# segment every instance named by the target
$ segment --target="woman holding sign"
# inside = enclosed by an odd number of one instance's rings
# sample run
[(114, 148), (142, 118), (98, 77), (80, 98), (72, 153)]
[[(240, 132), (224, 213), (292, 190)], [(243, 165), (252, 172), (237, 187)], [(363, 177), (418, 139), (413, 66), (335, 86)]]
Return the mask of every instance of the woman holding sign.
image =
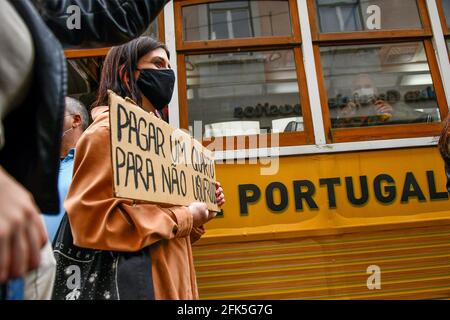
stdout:
[[(172, 96), (175, 79), (174, 73), (170, 68), (168, 51), (165, 46), (148, 37), (141, 37), (121, 46), (111, 48), (105, 60), (97, 100), (92, 111), (93, 122), (78, 142), (74, 166), (73, 179), (65, 204), (73, 237), (74, 248), (70, 248), (72, 257), (75, 253), (77, 259), (66, 261), (68, 250), (61, 235), (65, 230), (62, 224), (55, 245), (55, 252), (61, 251), (65, 254), (58, 259), (59, 266), (57, 278), (56, 298), (79, 299), (197, 299), (198, 295), (192, 254), (191, 243), (199, 239), (204, 232), (203, 225), (214, 217), (217, 213), (208, 211), (205, 203), (195, 202), (187, 206), (165, 206), (113, 197), (113, 176), (107, 90), (111, 90), (123, 97), (129, 97), (146, 111), (159, 115), (162, 109), (167, 106)], [(216, 201), (220, 207), (225, 202), (222, 188), (216, 183)], [(75, 260), (85, 259), (86, 264), (93, 264), (93, 256), (97, 261), (95, 266), (88, 269), (81, 263), (76, 267)], [(108, 274), (114, 283), (105, 284)]]

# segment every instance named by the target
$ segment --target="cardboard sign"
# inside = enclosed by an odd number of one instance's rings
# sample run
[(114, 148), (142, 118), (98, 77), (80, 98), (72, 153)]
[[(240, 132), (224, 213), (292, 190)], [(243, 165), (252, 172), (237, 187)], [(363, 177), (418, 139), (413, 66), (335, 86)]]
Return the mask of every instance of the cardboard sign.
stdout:
[(114, 180), (114, 195), (119, 197), (158, 203), (176, 205), (188, 205), (194, 201), (205, 202), (211, 211), (220, 211), (216, 203), (215, 189), (215, 165), (212, 153), (199, 142), (183, 131), (172, 127), (164, 121), (149, 113), (132, 103), (109, 91), (110, 122), (112, 161)]

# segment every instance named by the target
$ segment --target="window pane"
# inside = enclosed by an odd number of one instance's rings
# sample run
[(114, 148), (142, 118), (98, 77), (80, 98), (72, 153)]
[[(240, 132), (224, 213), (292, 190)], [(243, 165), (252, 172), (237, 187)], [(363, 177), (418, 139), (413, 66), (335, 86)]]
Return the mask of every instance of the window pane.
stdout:
[(183, 17), (183, 40), (188, 41), (244, 38), (253, 37), (290, 36), (292, 32), (288, 1), (225, 1), (223, 2), (195, 5), (183, 7), (182, 11)]
[(90, 58), (67, 59), (68, 79), (68, 95), (78, 99), (84, 103), (88, 108), (95, 101), (98, 88), (101, 70), (103, 63), (104, 57), (94, 57)]
[(450, 0), (441, 0), (442, 2), (443, 9), (446, 20), (446, 23), (449, 28), (450, 28)]
[(319, 31), (324, 33), (331, 32), (345, 32), (375, 30), (400, 29), (420, 29), (422, 26), (417, 5), (416, 0), (315, 0), (315, 4)]
[(158, 20), (159, 19), (155, 18), (147, 29), (142, 35), (143, 36), (148, 36), (153, 38), (154, 39), (159, 40)]
[(186, 56), (188, 108), (189, 124), (197, 131), (197, 125), (193, 121), (201, 121), (205, 137), (218, 136), (246, 135), (273, 132), (282, 132), (303, 131), (303, 119), (301, 115), (300, 99), (293, 50), (279, 50), (275, 51), (195, 55)]
[(418, 42), (410, 43), (324, 47), (320, 48), (332, 126), (335, 128), (430, 122), (440, 122), (440, 116), (433, 84), (423, 44)]

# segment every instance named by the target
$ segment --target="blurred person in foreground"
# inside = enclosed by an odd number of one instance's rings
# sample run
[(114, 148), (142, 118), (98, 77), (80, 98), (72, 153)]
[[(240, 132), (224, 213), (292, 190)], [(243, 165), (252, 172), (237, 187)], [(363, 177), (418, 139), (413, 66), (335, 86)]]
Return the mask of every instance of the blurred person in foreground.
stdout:
[[(0, 5), (0, 204), (0, 299), (8, 298), (8, 289), (5, 281), (22, 276), (28, 271), (36, 268), (40, 262), (40, 250), (49, 241), (39, 212), (57, 213), (59, 209), (58, 192), (57, 187), (59, 159), (64, 110), (64, 101), (67, 89), (67, 72), (63, 48), (82, 48), (103, 47), (126, 42), (141, 35), (169, 0), (145, 0), (139, 1), (125, 0), (109, 1), (107, 6), (102, 0), (1, 0)], [(67, 22), (69, 17), (67, 10), (72, 5), (80, 9), (80, 29), (69, 29)]]

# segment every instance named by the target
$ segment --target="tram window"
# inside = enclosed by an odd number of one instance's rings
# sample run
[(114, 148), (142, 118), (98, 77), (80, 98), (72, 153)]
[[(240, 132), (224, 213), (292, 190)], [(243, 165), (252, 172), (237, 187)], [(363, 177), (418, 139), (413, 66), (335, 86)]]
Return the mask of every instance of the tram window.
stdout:
[(294, 146), (314, 143), (314, 134), (303, 61), (302, 44), (297, 4), (295, 0), (247, 1), (209, 1), (188, 0), (174, 2), (175, 16), (183, 19), (175, 19), (178, 67), (180, 126), (186, 129), (191, 129), (194, 136), (203, 140), (204, 145), (215, 150), (236, 150), (262, 148), (269, 146)]
[(441, 119), (435, 91), (424, 47), (422, 42), (340, 46), (320, 47), (323, 71), (328, 100), (329, 111), (332, 127), (341, 128), (401, 124), (439, 122)]
[(282, 36), (290, 36), (292, 32), (288, 1), (222, 1), (220, 2), (187, 6), (182, 8), (183, 22), (183, 40), (189, 41), (227, 39), (261, 37)]
[(304, 130), (296, 68), (293, 50), (276, 50), (274, 51), (249, 52), (218, 54), (192, 55), (186, 56), (187, 81), (188, 115), (190, 126), (194, 126), (194, 121), (201, 120), (203, 125), (205, 139), (214, 136), (225, 136), (248, 135), (272, 132), (288, 132)]
[(426, 0), (347, 0), (343, 1), (331, 0), (307, 0), (309, 14), (313, 26), (311, 30), (319, 75), (319, 87), (327, 142), (346, 142), (434, 136), (440, 133), (440, 121), (448, 114), (448, 109), (431, 38), (433, 34), (428, 13)]
[[(326, 33), (329, 32), (346, 32), (376, 30), (405, 29), (421, 29), (422, 25), (417, 5), (416, 0), (367, 0), (363, 1), (357, 0), (349, 0), (345, 1), (339, 0), (315, 0), (315, 5), (317, 17), (317, 22), (320, 32)], [(380, 18), (378, 23), (375, 18), (376, 14)]]

